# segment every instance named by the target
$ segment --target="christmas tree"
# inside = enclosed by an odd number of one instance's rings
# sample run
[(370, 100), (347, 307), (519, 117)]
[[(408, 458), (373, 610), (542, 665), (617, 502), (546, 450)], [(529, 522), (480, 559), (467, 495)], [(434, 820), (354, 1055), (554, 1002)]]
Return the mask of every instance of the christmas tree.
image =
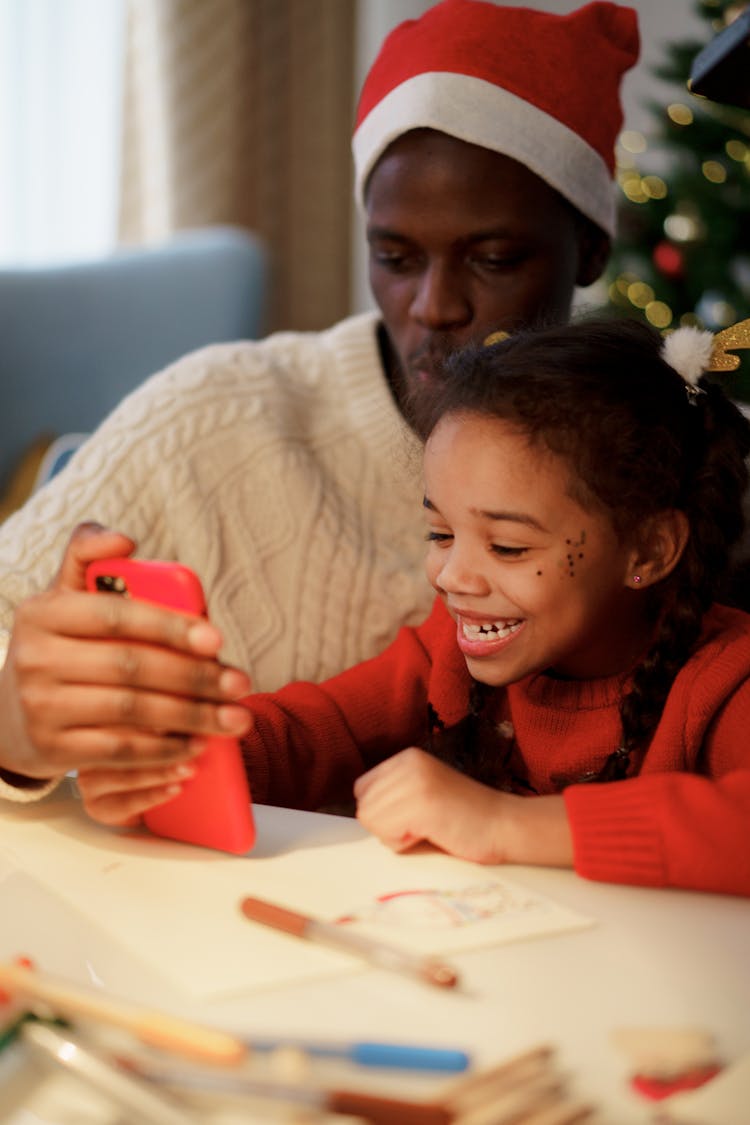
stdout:
[[(694, 7), (707, 26), (705, 42), (676, 42), (668, 46), (666, 60), (655, 72), (660, 79), (674, 85), (674, 98), (666, 104), (649, 104), (655, 127), (648, 139), (639, 133), (624, 131), (618, 145), (618, 180), (622, 193), (618, 219), (619, 230), (607, 276), (609, 307), (623, 314), (641, 316), (663, 331), (689, 323), (715, 332), (750, 315), (750, 110), (693, 96), (686, 87), (696, 55), (744, 10), (748, 4), (719, 0), (700, 0)], [(726, 377), (726, 389), (737, 398), (750, 403), (750, 357), (738, 352), (742, 363), (737, 373)]]

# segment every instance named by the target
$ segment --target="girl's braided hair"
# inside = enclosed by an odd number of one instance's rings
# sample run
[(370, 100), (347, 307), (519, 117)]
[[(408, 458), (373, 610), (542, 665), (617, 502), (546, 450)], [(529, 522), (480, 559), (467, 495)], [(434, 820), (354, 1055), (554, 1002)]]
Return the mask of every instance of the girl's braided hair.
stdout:
[(661, 356), (662, 336), (637, 320), (598, 319), (522, 333), (486, 347), (473, 346), (453, 355), (446, 363), (439, 387), (414, 403), (415, 427), (424, 441), (446, 413), (465, 412), (508, 420), (570, 464), (574, 499), (584, 507), (604, 509), (623, 545), (638, 542), (638, 531), (650, 517), (670, 508), (684, 511), (689, 525), (689, 538), (682, 557), (670, 575), (642, 592), (654, 622), (653, 643), (633, 675), (631, 688), (621, 702), (622, 742), (597, 779), (604, 780), (625, 776), (631, 751), (646, 747), (660, 717), (669, 689), (699, 638), (704, 613), (713, 602), (730, 600), (731, 553), (744, 528), (742, 499), (748, 484), (746, 458), (750, 452), (750, 424), (717, 384), (701, 377), (697, 394)]

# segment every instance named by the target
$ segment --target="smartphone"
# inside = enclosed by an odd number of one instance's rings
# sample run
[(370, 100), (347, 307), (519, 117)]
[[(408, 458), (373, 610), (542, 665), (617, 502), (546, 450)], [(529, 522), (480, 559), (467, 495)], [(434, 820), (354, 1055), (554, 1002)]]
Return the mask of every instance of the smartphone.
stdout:
[[(255, 829), (250, 792), (237, 738), (214, 735), (196, 762), (196, 773), (184, 783), (179, 795), (143, 814), (146, 825), (155, 835), (238, 854), (246, 854), (255, 843)], [(200, 616), (206, 613), (205, 599), (199, 579), (191, 569), (178, 563), (127, 558), (110, 558), (90, 563), (87, 568), (86, 585), (89, 590), (156, 603), (170, 609)]]

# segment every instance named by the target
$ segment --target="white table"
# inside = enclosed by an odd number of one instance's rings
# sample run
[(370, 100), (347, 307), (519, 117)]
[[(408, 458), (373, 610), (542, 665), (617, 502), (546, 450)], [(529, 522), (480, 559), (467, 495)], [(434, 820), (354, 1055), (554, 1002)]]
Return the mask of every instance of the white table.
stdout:
[[(750, 1050), (750, 902), (733, 897), (641, 889), (588, 882), (570, 872), (520, 867), (511, 869), (515, 880), (597, 920), (591, 928), (452, 956), (464, 983), (459, 993), (422, 986), (394, 974), (371, 970), (252, 995), (196, 1004), (132, 961), (124, 952), (28, 877), (6, 859), (0, 870), (0, 959), (26, 953), (48, 972), (91, 987), (92, 983), (144, 1004), (240, 1031), (362, 1039), (405, 1040), (457, 1046), (470, 1051), (478, 1066), (490, 1065), (536, 1043), (552, 1043), (558, 1048), (561, 1064), (572, 1074), (575, 1091), (601, 1106), (601, 1122), (617, 1125), (651, 1121), (654, 1106), (632, 1094), (627, 1083), (628, 1064), (609, 1040), (613, 1029), (637, 1026), (700, 1026), (714, 1035), (722, 1058), (730, 1062)], [(350, 819), (278, 809), (257, 808), (258, 836), (264, 848), (312, 847), (362, 836), (360, 825)], [(5, 816), (39, 817), (41, 807), (0, 806), (0, 854)], [(72, 816), (83, 815), (68, 793), (52, 797), (55, 806), (67, 801)], [(405, 1097), (410, 1079), (400, 1078)]]

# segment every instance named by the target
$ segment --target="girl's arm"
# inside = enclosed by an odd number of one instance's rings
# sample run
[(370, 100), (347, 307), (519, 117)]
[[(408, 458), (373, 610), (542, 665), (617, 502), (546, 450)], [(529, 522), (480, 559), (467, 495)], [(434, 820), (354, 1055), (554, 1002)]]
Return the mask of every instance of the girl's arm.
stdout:
[(750, 849), (747, 842), (750, 819), (750, 769), (736, 770), (717, 779), (680, 772), (645, 775), (619, 782), (570, 786), (562, 795), (520, 797), (495, 791), (461, 774), (417, 748), (409, 748), (375, 767), (356, 781), (357, 815), (363, 825), (396, 851), (403, 851), (423, 839), (460, 858), (487, 864), (512, 863), (575, 868), (577, 874), (599, 881), (750, 895)]
[(516, 863), (570, 867), (573, 859), (571, 836), (563, 800), (559, 795), (528, 798), (500, 792), (464, 775), (420, 749), (411, 747), (383, 762), (357, 780), (354, 787), (358, 820), (394, 850), (402, 851), (423, 839), (457, 857), (485, 864)]
[(750, 767), (713, 778), (687, 773), (650, 774), (606, 785), (572, 786), (565, 791), (564, 798), (572, 834), (576, 870), (585, 877), (602, 881), (651, 886), (661, 886), (750, 896), (750, 850), (749, 843), (750, 807)]
[(700, 773), (674, 772), (650, 773), (608, 785), (576, 785), (565, 790), (564, 798), (573, 838), (576, 870), (585, 877), (604, 881), (750, 895), (750, 739), (750, 681), (745, 681), (730, 697), (712, 723), (704, 740)]
[(746, 733), (750, 716), (750, 682), (736, 690), (713, 723), (704, 743), (703, 773), (672, 772), (648, 773), (616, 783), (571, 785), (561, 795), (522, 797), (495, 792), (412, 747), (364, 774), (355, 784), (359, 820), (393, 849), (402, 851), (423, 838), (459, 857), (483, 863), (515, 863), (573, 867), (582, 876), (601, 881), (750, 895), (750, 848), (747, 843), (750, 820), (750, 747)]

